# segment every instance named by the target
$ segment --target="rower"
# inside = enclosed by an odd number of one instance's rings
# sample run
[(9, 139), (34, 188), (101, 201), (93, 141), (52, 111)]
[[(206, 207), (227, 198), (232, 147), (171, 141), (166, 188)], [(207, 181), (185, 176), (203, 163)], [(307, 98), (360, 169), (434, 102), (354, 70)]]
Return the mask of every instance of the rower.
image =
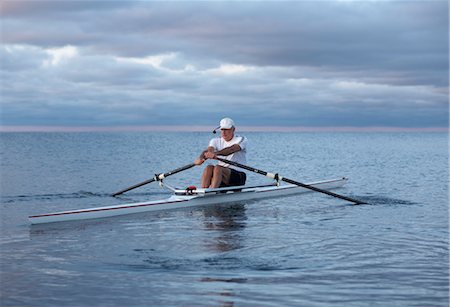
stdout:
[[(230, 118), (223, 118), (217, 128), (212, 131), (216, 134), (216, 130), (220, 129), (222, 136), (211, 139), (207, 148), (200, 154), (199, 158), (195, 160), (194, 164), (199, 165), (203, 164), (207, 159), (215, 159), (218, 157), (239, 163), (246, 164), (247, 139), (243, 136), (236, 135), (235, 132), (236, 127), (234, 121)], [(207, 165), (202, 175), (201, 184), (202, 188), (215, 188), (231, 186), (237, 186), (244, 185), (246, 180), (246, 174), (233, 166), (222, 162), (215, 165)]]

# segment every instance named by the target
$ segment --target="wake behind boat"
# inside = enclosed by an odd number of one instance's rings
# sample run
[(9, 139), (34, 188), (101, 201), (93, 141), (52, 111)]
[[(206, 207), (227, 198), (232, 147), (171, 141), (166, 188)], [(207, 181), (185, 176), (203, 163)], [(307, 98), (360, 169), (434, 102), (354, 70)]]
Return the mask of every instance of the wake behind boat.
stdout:
[[(51, 213), (29, 216), (29, 221), (33, 224), (38, 224), (102, 218), (139, 213), (155, 211), (160, 211), (199, 206), (232, 203), (263, 199), (285, 197), (313, 191), (309, 187), (313, 187), (319, 190), (325, 190), (338, 188), (342, 186), (347, 182), (347, 178), (320, 181), (304, 184), (306, 187), (290, 184), (280, 185), (276, 183), (270, 185), (256, 186), (240, 186), (212, 189), (196, 189), (192, 188), (182, 189), (177, 189), (164, 184), (161, 185), (173, 191), (173, 195), (169, 199), (101, 207)], [(156, 175), (154, 181), (158, 180), (162, 182), (162, 178), (167, 177), (167, 173), (160, 175)], [(142, 184), (133, 186), (134, 187), (141, 186)]]

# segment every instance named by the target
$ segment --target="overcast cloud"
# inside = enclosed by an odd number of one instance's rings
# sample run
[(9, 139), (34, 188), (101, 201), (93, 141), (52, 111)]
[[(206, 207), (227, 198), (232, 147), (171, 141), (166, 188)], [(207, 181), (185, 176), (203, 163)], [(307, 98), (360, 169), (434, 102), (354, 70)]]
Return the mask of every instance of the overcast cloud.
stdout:
[(227, 2), (69, 1), (1, 1), (1, 122), (3, 126), (27, 125), (41, 126), (215, 125), (221, 117), (230, 116), (239, 124), (246, 126), (329, 126), (448, 127), (448, 44), (448, 1), (353, 1)]

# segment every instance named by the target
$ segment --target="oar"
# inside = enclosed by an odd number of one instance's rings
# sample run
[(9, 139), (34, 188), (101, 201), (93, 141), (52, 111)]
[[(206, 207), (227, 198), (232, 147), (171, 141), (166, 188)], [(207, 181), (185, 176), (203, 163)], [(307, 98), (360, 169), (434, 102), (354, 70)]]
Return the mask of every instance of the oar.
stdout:
[(338, 198), (352, 202), (356, 204), (365, 204), (365, 202), (341, 195), (325, 190), (309, 185), (286, 178), (282, 177), (277, 174), (269, 173), (265, 171), (261, 170), (248, 166), (232, 161), (225, 159), (217, 157), (216, 159), (222, 162), (244, 169), (266, 176), (272, 179), (285, 181), (285, 182), (299, 186), (305, 188), (318, 192), (322, 193)]
[(191, 168), (195, 166), (195, 165), (196, 164), (193, 163), (186, 165), (171, 171), (165, 173), (159, 174), (154, 174), (156, 175), (152, 178), (142, 182), (134, 185), (111, 195), (114, 197), (124, 193), (131, 190), (142, 186), (155, 181), (160, 181), (169, 176), (180, 172)]

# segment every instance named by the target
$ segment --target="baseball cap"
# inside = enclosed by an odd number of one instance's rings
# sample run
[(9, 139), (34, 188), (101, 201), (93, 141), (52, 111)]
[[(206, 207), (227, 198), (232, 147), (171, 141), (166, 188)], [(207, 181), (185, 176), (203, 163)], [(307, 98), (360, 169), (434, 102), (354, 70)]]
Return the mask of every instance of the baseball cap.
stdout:
[(235, 125), (233, 120), (230, 118), (223, 118), (220, 122), (220, 129), (231, 129)]

